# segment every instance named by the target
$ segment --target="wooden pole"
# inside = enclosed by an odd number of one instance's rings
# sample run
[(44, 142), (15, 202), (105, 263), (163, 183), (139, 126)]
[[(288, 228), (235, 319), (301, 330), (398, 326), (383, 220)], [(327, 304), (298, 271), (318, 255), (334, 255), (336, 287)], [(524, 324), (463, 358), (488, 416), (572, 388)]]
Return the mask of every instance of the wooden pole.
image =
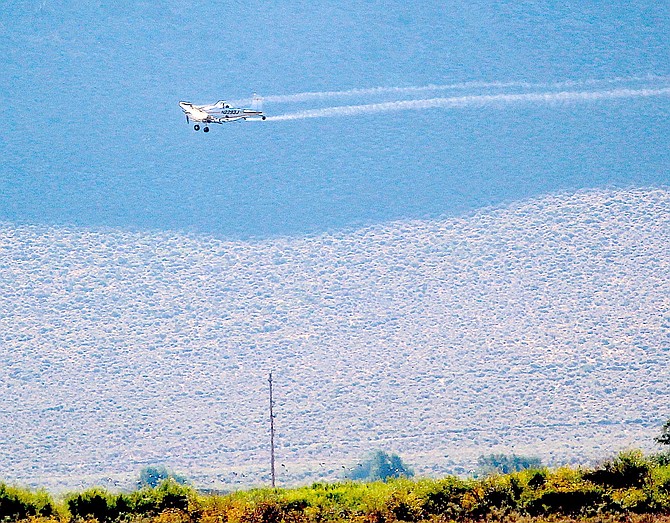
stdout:
[(275, 489), (275, 460), (274, 437), (274, 425), (273, 402), (273, 387), (272, 389), (273, 382), (272, 378), (272, 374), (270, 371), (269, 378), (269, 400), (270, 422), (270, 431), (271, 471), (271, 486)]

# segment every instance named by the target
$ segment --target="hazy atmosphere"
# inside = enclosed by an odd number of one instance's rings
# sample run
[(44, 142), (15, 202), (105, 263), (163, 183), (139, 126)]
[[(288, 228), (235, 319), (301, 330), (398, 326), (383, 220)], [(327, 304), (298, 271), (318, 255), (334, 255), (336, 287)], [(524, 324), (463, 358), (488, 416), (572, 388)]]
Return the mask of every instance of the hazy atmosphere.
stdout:
[[(0, 451), (0, 480), (58, 490), (94, 485), (126, 488), (146, 464), (165, 464), (201, 485), (224, 489), (268, 483), (267, 374), (275, 372), (279, 481), (288, 484), (339, 478), (345, 468), (374, 448), (397, 452), (422, 475), (469, 474), (479, 455), (495, 451), (539, 456), (545, 464), (592, 463), (625, 448), (654, 449), (653, 438), (669, 416), (670, 317), (670, 9), (662, 2), (544, 2), (269, 2), (78, 2), (66, 0), (9, 0), (0, 5)], [(216, 124), (207, 135), (188, 124), (177, 102), (249, 104), (253, 92), (263, 97), (267, 120)]]

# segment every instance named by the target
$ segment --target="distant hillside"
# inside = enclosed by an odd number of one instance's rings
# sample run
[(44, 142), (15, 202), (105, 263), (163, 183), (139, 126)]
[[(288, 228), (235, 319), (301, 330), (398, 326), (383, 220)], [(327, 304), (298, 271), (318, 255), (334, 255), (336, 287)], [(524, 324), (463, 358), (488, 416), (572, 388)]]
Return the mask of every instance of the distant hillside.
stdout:
[(495, 451), (539, 455), (546, 464), (598, 459), (628, 446), (650, 447), (662, 421), (670, 417), (670, 190), (630, 189), (554, 195), (458, 219), (406, 222), (308, 238), (284, 238), (258, 242), (229, 242), (202, 236), (2, 225), (0, 238), (0, 479), (61, 489), (102, 482), (126, 484), (146, 463), (163, 463), (204, 485), (221, 488), (267, 482), (267, 371), (275, 374), (279, 480), (284, 483), (337, 477), (343, 468), (373, 448), (397, 451), (420, 475), (468, 471), (479, 454)]

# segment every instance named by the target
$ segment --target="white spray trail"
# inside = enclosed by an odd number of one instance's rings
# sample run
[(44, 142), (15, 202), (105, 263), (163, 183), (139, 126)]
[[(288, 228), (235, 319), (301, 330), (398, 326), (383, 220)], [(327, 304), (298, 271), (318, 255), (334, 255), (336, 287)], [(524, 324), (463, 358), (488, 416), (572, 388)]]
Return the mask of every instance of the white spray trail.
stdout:
[(454, 97), (407, 100), (359, 105), (340, 106), (309, 110), (268, 117), (267, 120), (279, 121), (312, 118), (337, 117), (405, 110), (419, 110), (435, 108), (482, 107), (492, 105), (505, 105), (519, 103), (551, 104), (614, 99), (650, 97), (670, 95), (670, 87), (652, 89), (617, 89), (597, 91), (572, 91), (533, 93), (485, 95), (473, 95)]
[[(619, 77), (604, 79), (566, 80), (567, 81), (536, 83), (523, 81), (491, 82), (476, 81), (445, 84), (431, 84), (424, 86), (360, 88), (347, 90), (316, 92), (306, 92), (282, 95), (270, 95), (261, 97), (264, 102), (275, 103), (287, 103), (304, 102), (337, 98), (391, 94), (402, 95), (409, 95), (428, 92), (474, 89), (501, 89), (505, 88), (538, 89), (581, 88), (636, 82), (670, 81), (670, 77), (666, 76), (646, 75), (648, 76)], [(236, 105), (243, 105), (251, 103), (251, 98), (230, 101)]]

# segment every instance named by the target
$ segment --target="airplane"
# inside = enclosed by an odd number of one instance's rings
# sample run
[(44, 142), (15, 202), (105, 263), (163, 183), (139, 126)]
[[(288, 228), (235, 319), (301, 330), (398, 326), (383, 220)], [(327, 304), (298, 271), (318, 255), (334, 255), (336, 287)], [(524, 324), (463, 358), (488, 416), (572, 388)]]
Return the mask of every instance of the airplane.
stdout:
[[(209, 128), (206, 124), (215, 123), (221, 124), (234, 121), (247, 120), (248, 118), (266, 120), (261, 107), (262, 103), (262, 99), (255, 94), (252, 99), (252, 103), (251, 108), (237, 108), (222, 100), (210, 105), (196, 105), (190, 102), (180, 101), (179, 104), (186, 116), (187, 123), (194, 122), (199, 122), (205, 124), (202, 132), (209, 132)], [(199, 123), (195, 123), (194, 130), (199, 131), (201, 127)]]

